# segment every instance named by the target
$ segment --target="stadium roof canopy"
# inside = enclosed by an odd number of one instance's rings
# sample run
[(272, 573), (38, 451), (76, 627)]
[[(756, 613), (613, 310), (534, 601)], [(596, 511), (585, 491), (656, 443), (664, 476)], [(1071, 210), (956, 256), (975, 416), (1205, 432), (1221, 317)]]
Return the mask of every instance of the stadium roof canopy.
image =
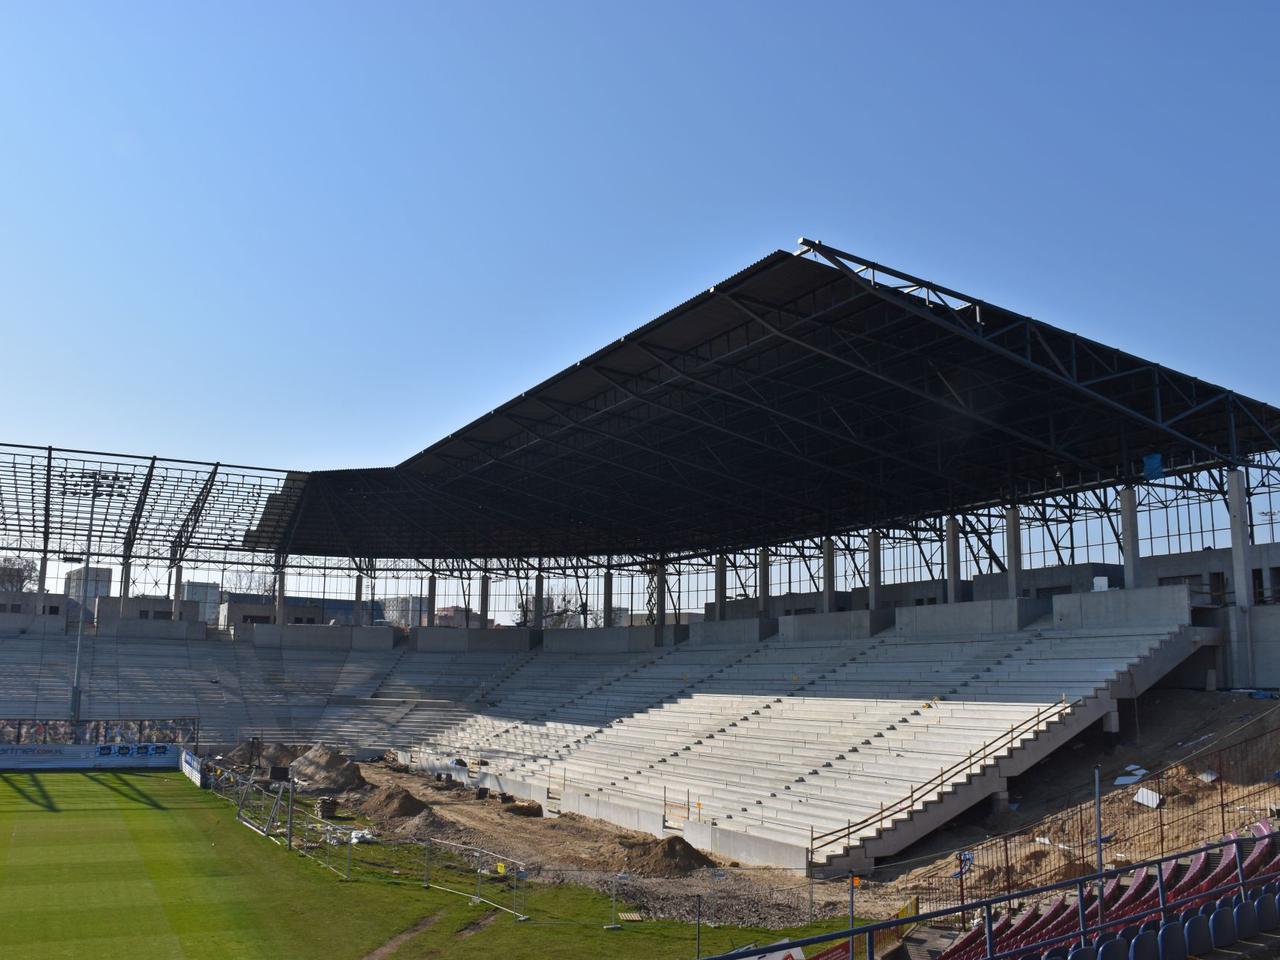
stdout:
[(775, 252), (392, 468), (316, 472), (278, 494), (245, 544), (289, 553), (359, 557), (547, 557), (708, 553), (870, 528), (1030, 498), (1230, 464), (1280, 446), (1280, 410), (1102, 344), (815, 242), (803, 239), (800, 253)]

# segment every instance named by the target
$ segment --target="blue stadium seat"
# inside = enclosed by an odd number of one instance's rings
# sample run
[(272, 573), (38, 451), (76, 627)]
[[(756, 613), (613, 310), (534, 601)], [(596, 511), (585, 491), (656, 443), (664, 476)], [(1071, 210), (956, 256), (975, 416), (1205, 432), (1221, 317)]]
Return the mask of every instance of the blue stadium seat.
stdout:
[(1247, 940), (1255, 938), (1259, 932), (1259, 923), (1256, 909), (1253, 903), (1245, 902), (1237, 906), (1234, 911), (1234, 920), (1237, 938)]
[(1140, 931), (1147, 932), (1145, 931), (1158, 932), (1163, 925), (1162, 919), (1152, 919), (1143, 923)]
[(1060, 946), (1052, 949), (1044, 954), (1044, 960), (1067, 960), (1068, 956), (1068, 949), (1064, 946)]
[(1024, 956), (1019, 959), (1021, 960), (1041, 960), (1041, 954), (1037, 953), (1032, 953)]
[(1194, 917), (1198, 915), (1198, 911), (1194, 908), (1188, 908), (1181, 911), (1179, 918), (1180, 922), (1185, 924)]
[(1186, 941), (1184, 935), (1183, 924), (1177, 921), (1173, 921), (1163, 925), (1158, 935), (1158, 943), (1160, 960), (1186, 960), (1188, 955)]
[(1126, 941), (1116, 938), (1107, 941), (1098, 949), (1097, 960), (1127, 960), (1128, 950), (1128, 945)]
[(1119, 934), (1120, 939), (1127, 941), (1131, 941), (1137, 936), (1140, 931), (1137, 925), (1132, 924), (1124, 926)]
[(1096, 950), (1090, 946), (1078, 946), (1069, 952), (1068, 960), (1096, 960)]
[(1209, 919), (1203, 915), (1197, 915), (1184, 924), (1184, 941), (1187, 954), (1191, 956), (1202, 956), (1213, 951), (1214, 947), (1209, 926)]
[(1231, 910), (1221, 908), (1214, 911), (1209, 918), (1209, 924), (1212, 944), (1215, 949), (1229, 947), (1237, 941), (1237, 935), (1234, 917)]
[(1219, 908), (1217, 904), (1210, 902), (1212, 903), (1207, 903), (1201, 906), (1199, 912), (1201, 916), (1208, 917)]
[(1151, 931), (1144, 931), (1137, 934), (1129, 944), (1128, 960), (1159, 960), (1159, 951), (1157, 935)]
[(1274, 897), (1265, 894), (1255, 902), (1258, 917), (1259, 929), (1266, 932), (1276, 929), (1280, 924), (1280, 910)]
[(1236, 897), (1228, 895), (1220, 898), (1217, 903), (1217, 908), (1231, 910), (1237, 905), (1237, 901)]

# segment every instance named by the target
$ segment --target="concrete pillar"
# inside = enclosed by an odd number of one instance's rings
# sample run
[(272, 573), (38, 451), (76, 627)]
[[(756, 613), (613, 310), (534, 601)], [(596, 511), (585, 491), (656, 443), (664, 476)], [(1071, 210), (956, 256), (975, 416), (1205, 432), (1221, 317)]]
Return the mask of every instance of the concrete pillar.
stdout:
[(172, 601), (172, 618), (175, 622), (181, 619), (182, 575), (182, 567), (180, 563), (174, 566), (173, 578)]
[(535, 577), (535, 587), (533, 611), (533, 623), (529, 625), (534, 629), (542, 629), (544, 616), (544, 582), (543, 575), (539, 572)]
[(727, 557), (723, 554), (716, 556), (715, 565), (714, 604), (714, 620), (719, 621), (725, 621), (727, 614)]
[[(123, 619), (126, 604), (129, 594), (131, 574), (131, 559), (125, 558), (122, 565), (122, 571), (120, 593), (119, 616)], [(39, 610), (43, 604), (43, 588), (41, 588), (41, 597), (38, 601), (38, 605), (37, 609)]]
[(1104, 741), (1108, 747), (1114, 747), (1120, 740), (1120, 715), (1117, 703), (1103, 716), (1103, 725)]
[(1119, 493), (1121, 520), (1121, 544), (1124, 566), (1124, 585), (1126, 589), (1134, 589), (1140, 587), (1139, 572), (1140, 549), (1136, 490), (1132, 488), (1124, 488)]
[(276, 578), (275, 615), (277, 624), (282, 625), (286, 624), (286, 574), (283, 565), (277, 569)]
[(436, 613), (437, 581), (436, 576), (433, 574), (428, 577), (427, 586), (427, 594), (426, 625), (429, 627), (435, 627)]
[(761, 547), (758, 552), (757, 565), (757, 577), (758, 611), (761, 616), (769, 616), (770, 610), (770, 567), (771, 551), (766, 547)]
[(38, 572), (36, 610), (37, 614), (44, 614), (46, 607), (48, 553), (46, 548), (41, 554)]
[(603, 604), (602, 619), (603, 626), (607, 628), (615, 626), (614, 620), (613, 587), (613, 573), (611, 569), (605, 569), (603, 576), (602, 603)]
[(490, 579), (488, 573), (482, 575), (480, 583), (480, 591), (479, 626), (483, 628), (487, 627), (488, 621), (490, 586)]
[(658, 564), (654, 573), (655, 585), (655, 646), (662, 646), (664, 641), (664, 629), (666, 622), (666, 569), (665, 564)]
[(835, 587), (836, 577), (835, 554), (835, 546), (832, 538), (828, 537), (822, 541), (822, 591), (821, 612), (830, 613), (835, 611)]
[(1247, 483), (1247, 475), (1241, 470), (1232, 470), (1227, 475), (1227, 493), (1231, 538), (1231, 586), (1233, 601), (1228, 610), (1230, 648), (1227, 659), (1228, 685), (1232, 687), (1253, 686), (1253, 656), (1250, 623), (1250, 609), (1253, 605), (1252, 550)]
[(998, 778), (995, 783), (995, 789), (990, 798), (990, 812), (995, 815), (1001, 815), (1009, 813), (1009, 794), (1007, 778)]
[(358, 573), (355, 582), (355, 594), (352, 621), (354, 626), (363, 626), (363, 575)]
[(946, 517), (945, 528), (944, 559), (947, 584), (947, 603), (957, 603), (960, 599), (960, 563), (959, 524), (955, 516)]
[(1006, 579), (1008, 598), (1015, 599), (1020, 596), (1021, 550), (1021, 532), (1020, 513), (1018, 507), (1014, 505), (1007, 508), (1005, 512)]
[(879, 531), (873, 530), (867, 536), (867, 548), (868, 554), (867, 565), (868, 609), (875, 610), (880, 608), (882, 600), (882, 575), (881, 536)]

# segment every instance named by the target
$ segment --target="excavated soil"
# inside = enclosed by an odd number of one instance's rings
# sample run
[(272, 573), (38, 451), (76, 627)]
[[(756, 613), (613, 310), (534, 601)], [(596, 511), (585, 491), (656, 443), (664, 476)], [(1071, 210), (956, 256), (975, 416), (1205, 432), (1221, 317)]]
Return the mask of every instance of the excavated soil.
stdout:
[(663, 839), (638, 842), (623, 841), (621, 845), (626, 852), (623, 859), (626, 871), (642, 877), (661, 878), (686, 877), (698, 870), (715, 866), (715, 861), (689, 844), (681, 837), (672, 836)]
[(358, 789), (366, 784), (359, 765), (322, 744), (318, 744), (296, 759), (291, 765), (291, 773), (309, 790), (331, 792), (342, 792)]
[(390, 784), (378, 788), (357, 807), (360, 811), (371, 818), (381, 821), (416, 817), (427, 809), (427, 805), (398, 785)]
[(257, 768), (266, 769), (274, 766), (287, 767), (306, 750), (306, 747), (300, 747), (274, 742), (267, 742), (259, 745), (251, 741), (243, 741), (223, 757), (230, 764), (246, 766), (254, 763), (256, 758)]

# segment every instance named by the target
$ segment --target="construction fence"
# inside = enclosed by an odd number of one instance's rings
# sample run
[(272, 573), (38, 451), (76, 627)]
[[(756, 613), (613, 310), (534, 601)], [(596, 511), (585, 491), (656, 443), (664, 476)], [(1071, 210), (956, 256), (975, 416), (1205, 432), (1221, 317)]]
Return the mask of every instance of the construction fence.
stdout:
[(1280, 805), (1280, 717), (1279, 709), (1266, 713), (1214, 745), (1160, 770), (1125, 769), (1102, 780), (1101, 833), (1096, 826), (1096, 804), (1092, 798), (1020, 829), (956, 852), (951, 862), (909, 882), (909, 889), (920, 897), (926, 912), (1097, 873), (1098, 838), (1101, 834), (1104, 864), (1119, 867), (1211, 842), (1275, 816)]

